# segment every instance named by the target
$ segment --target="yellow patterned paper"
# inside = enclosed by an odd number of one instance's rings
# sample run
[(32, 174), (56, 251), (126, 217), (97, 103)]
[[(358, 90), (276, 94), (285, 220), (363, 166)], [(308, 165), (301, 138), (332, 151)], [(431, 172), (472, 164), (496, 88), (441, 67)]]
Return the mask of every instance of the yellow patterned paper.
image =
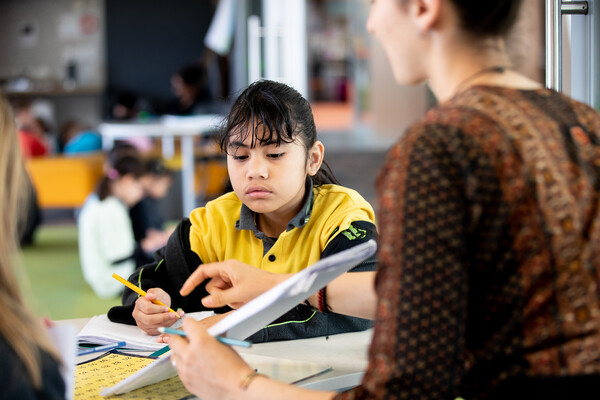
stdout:
[(111, 352), (90, 361), (77, 365), (75, 376), (74, 400), (103, 399), (155, 399), (176, 400), (188, 397), (190, 394), (177, 376), (133, 391), (122, 395), (101, 397), (100, 392), (104, 388), (113, 386), (152, 362), (154, 358)]

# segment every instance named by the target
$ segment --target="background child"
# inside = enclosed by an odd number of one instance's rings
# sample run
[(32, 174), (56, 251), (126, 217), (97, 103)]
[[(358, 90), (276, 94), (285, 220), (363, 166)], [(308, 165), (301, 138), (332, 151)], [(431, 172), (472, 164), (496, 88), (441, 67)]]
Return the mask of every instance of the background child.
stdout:
[(95, 132), (88, 127), (76, 120), (69, 120), (63, 124), (60, 134), (60, 149), (64, 155), (68, 155), (85, 154), (100, 151), (102, 150), (102, 142), (101, 135), (97, 132)]
[[(234, 190), (198, 209), (180, 223), (163, 251), (161, 260), (138, 270), (129, 279), (150, 293), (142, 299), (127, 289), (123, 296), (123, 306), (112, 308), (107, 315), (112, 321), (135, 323), (149, 334), (158, 334), (157, 327), (172, 325), (177, 317), (152, 303), (151, 299), (158, 299), (175, 309), (180, 307), (188, 312), (206, 309), (200, 301), (207, 293), (203, 284), (185, 298), (178, 294), (182, 284), (200, 264), (234, 259), (274, 273), (294, 273), (320, 259), (375, 237), (376, 232), (373, 209), (356, 191), (337, 185), (329, 168), (323, 163), (324, 149), (322, 143), (316, 140), (316, 131), (310, 105), (297, 91), (281, 83), (262, 80), (249, 86), (234, 103), (220, 138), (221, 149), (227, 153), (228, 172)], [(366, 329), (372, 325), (369, 321), (327, 312), (326, 304), (322, 305), (324, 313), (318, 313), (310, 306), (303, 304), (251, 337), (254, 342), (324, 335)], [(373, 270), (376, 260), (372, 258), (354, 270)]]
[(172, 92), (177, 97), (165, 105), (164, 113), (175, 115), (191, 115), (200, 113), (211, 102), (211, 96), (208, 87), (207, 72), (205, 67), (200, 63), (195, 63), (183, 66), (180, 70), (171, 77), (171, 82)]
[[(106, 174), (100, 182), (95, 196), (90, 196), (82, 208), (78, 218), (79, 249), (81, 262), (84, 278), (99, 297), (104, 298), (114, 297), (122, 293), (123, 286), (111, 277), (113, 272), (123, 276), (128, 276), (135, 270), (134, 254), (136, 246), (129, 215), (129, 207), (138, 202), (143, 197), (143, 190), (140, 178), (142, 171), (142, 164), (139, 158), (127, 155), (118, 159), (112, 167), (108, 168)], [(154, 247), (155, 243), (143, 243), (147, 249)]]
[[(159, 209), (159, 201), (167, 195), (172, 183), (172, 172), (159, 157), (152, 157), (144, 161), (144, 171), (141, 177), (141, 180), (144, 192), (144, 197), (130, 209), (130, 214), (135, 240), (140, 244), (147, 238), (152, 238), (153, 242), (159, 247), (166, 245), (168, 239), (173, 229), (165, 229), (165, 221)], [(144, 252), (140, 252), (140, 256), (136, 260), (136, 265), (140, 266), (153, 260), (152, 256)]]

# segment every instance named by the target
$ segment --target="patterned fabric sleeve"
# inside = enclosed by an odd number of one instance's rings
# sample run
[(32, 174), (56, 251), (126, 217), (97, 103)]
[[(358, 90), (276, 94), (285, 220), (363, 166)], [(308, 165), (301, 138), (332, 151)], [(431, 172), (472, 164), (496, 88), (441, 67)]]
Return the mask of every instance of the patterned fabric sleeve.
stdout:
[(431, 399), (452, 398), (464, 371), (463, 349), (464, 345), (466, 280), (461, 262), (465, 249), (465, 235), (463, 231), (466, 208), (461, 186), (460, 169), (453, 163), (451, 154), (443, 146), (431, 143), (426, 135), (414, 130), (407, 134), (402, 142), (391, 150), (378, 182), (380, 198), (380, 263), (376, 286), (379, 300), (373, 341), (370, 351), (370, 363), (361, 387), (339, 395), (338, 399), (376, 399), (391, 398)]
[(462, 397), (466, 399), (491, 398), (514, 398), (515, 393), (522, 397), (522, 383), (527, 379), (531, 388), (540, 387), (535, 378), (556, 378), (557, 383), (568, 387), (569, 398), (583, 398), (574, 393), (584, 387), (572, 379), (600, 373), (598, 301), (600, 214), (598, 203), (600, 167), (600, 119), (596, 111), (550, 90), (521, 90), (497, 87), (475, 87), (428, 113), (422, 123), (413, 126), (390, 152), (378, 181), (380, 238), (377, 289), (379, 299), (369, 366), (361, 387), (339, 395), (341, 399), (371, 399), (394, 398), (430, 399)]

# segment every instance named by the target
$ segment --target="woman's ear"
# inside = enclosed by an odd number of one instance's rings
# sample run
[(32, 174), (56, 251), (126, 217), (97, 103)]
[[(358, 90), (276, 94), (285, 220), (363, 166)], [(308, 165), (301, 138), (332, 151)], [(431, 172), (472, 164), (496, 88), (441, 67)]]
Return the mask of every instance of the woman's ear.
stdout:
[(429, 31), (438, 24), (440, 19), (442, 6), (442, 0), (415, 0), (410, 3), (411, 10), (410, 8), (411, 15), (420, 33), (423, 34)]
[(324, 147), (321, 141), (316, 141), (313, 145), (308, 151), (307, 168), (307, 173), (311, 176), (316, 175), (322, 164), (324, 157)]

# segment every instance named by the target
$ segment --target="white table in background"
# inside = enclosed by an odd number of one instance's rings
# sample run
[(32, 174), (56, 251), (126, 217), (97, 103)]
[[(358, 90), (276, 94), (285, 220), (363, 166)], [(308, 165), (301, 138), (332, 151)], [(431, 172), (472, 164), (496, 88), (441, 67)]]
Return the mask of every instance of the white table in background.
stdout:
[(102, 136), (103, 149), (107, 151), (112, 148), (116, 139), (127, 139), (149, 137), (160, 137), (162, 141), (163, 157), (168, 158), (174, 157), (174, 138), (178, 136), (181, 140), (182, 172), (182, 192), (183, 216), (187, 217), (195, 207), (194, 151), (193, 138), (204, 135), (215, 129), (222, 121), (224, 116), (216, 114), (207, 114), (191, 116), (165, 116), (157, 120), (150, 120), (146, 122), (133, 121), (121, 122), (105, 122), (100, 125), (99, 130)]
[[(372, 329), (365, 331), (305, 339), (254, 344), (248, 349), (236, 347), (233, 348), (240, 353), (245, 353), (301, 362), (313, 362), (331, 366), (332, 370), (301, 382), (298, 386), (316, 390), (325, 390), (338, 391), (350, 388), (360, 384), (368, 363), (368, 350), (372, 335)], [(89, 320), (89, 317), (69, 320), (56, 321), (57, 324), (74, 324), (80, 331)], [(82, 357), (93, 358), (91, 355)], [(79, 359), (79, 363), (85, 359)]]

